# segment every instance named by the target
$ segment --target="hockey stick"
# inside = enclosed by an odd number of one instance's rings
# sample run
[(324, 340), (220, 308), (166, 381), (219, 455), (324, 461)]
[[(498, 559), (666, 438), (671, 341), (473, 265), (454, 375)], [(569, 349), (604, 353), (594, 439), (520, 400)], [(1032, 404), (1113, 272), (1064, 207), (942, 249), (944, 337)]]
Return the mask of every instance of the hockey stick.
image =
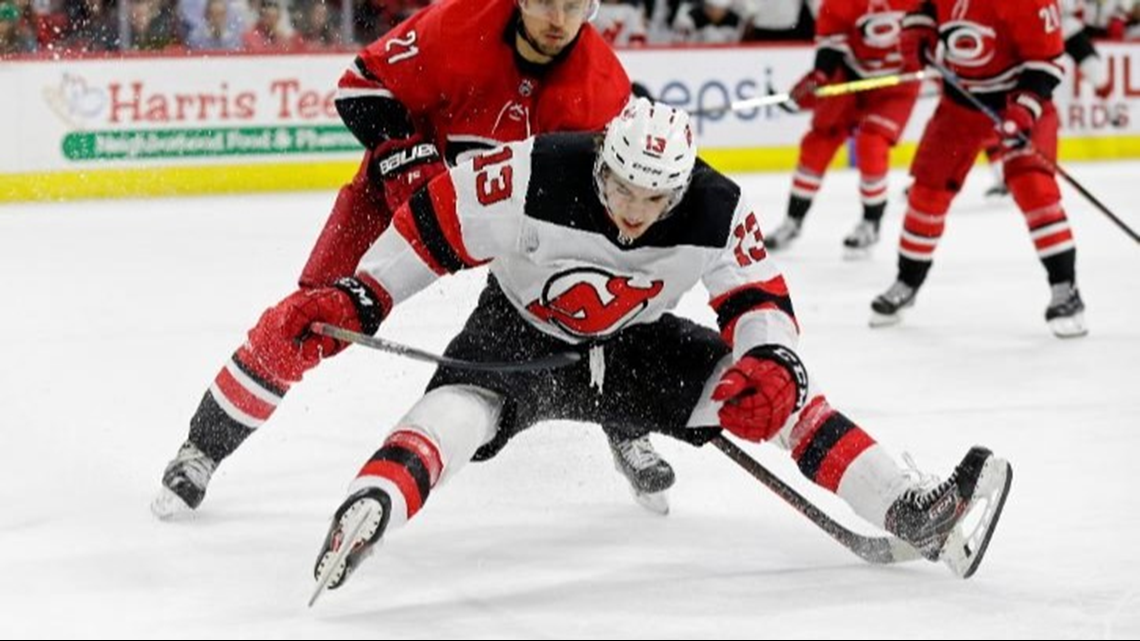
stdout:
[(845, 547), (868, 563), (887, 564), (916, 560), (922, 557), (916, 549), (895, 536), (875, 537), (862, 535), (847, 528), (830, 517), (813, 503), (724, 436), (719, 434), (711, 439), (712, 443), (732, 460)]
[(319, 322), (310, 325), (311, 331), (316, 334), (364, 346), (417, 360), (455, 369), (473, 371), (506, 372), (523, 372), (555, 369), (570, 365), (580, 360), (582, 355), (574, 352), (563, 352), (527, 361), (509, 362), (479, 362), (462, 360), (434, 354), (405, 345)]
[[(1031, 142), (1024, 133), (1018, 132), (1018, 140), (1034, 152), (1039, 160), (1060, 176), (1098, 210), (1105, 215), (1133, 240), (1140, 244), (1140, 234), (1131, 228), (1062, 167), (1056, 162), (1050, 159), (1033, 147)], [(993, 122), (995, 129), (1002, 134), (1002, 117), (962, 86), (959, 79), (953, 72), (937, 61), (932, 60), (927, 62), (941, 74), (944, 82), (959, 93)]]
[[(814, 92), (816, 97), (825, 98), (885, 88), (911, 82), (922, 81), (935, 75), (928, 71), (918, 71), (899, 74), (861, 79), (819, 87)], [(725, 106), (703, 109), (691, 112), (691, 116), (702, 117), (760, 107), (778, 105), (791, 101), (791, 95), (787, 92), (734, 101)]]

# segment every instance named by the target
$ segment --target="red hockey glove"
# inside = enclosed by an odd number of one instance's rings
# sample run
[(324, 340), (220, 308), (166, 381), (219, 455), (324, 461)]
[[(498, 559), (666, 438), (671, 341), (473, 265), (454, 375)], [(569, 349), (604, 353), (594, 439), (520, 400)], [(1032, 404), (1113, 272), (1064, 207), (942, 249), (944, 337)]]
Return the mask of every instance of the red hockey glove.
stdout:
[(1114, 16), (1109, 22), (1106, 28), (1106, 38), (1113, 41), (1123, 41), (1127, 24), (1127, 22), (1125, 18), (1118, 16)]
[(823, 71), (816, 69), (809, 72), (794, 85), (789, 94), (792, 102), (801, 110), (811, 110), (816, 106), (818, 99), (815, 94), (816, 90), (827, 83), (828, 79), (827, 75)]
[(765, 345), (751, 350), (723, 375), (712, 396), (712, 400), (725, 402), (719, 412), (720, 424), (741, 439), (758, 442), (772, 438), (786, 422), (791, 414), (805, 403), (807, 392), (807, 373), (802, 363), (791, 349), (775, 345)]
[(1007, 100), (1007, 104), (1001, 115), (1002, 122), (1001, 126), (1002, 144), (1007, 148), (1013, 149), (1023, 147), (1028, 143), (1031, 132), (1037, 120), (1043, 111), (1043, 107), (1040, 97), (1030, 92), (1023, 92), (1011, 93)]
[(364, 282), (355, 278), (342, 278), (334, 286), (298, 290), (264, 312), (257, 324), (248, 334), (248, 344), (253, 354), (272, 375), (284, 381), (297, 382), (322, 359), (336, 354), (348, 345), (344, 342), (314, 334), (309, 329), (311, 324), (318, 321), (355, 331), (375, 334), (386, 311), (381, 304), (379, 296)]
[(385, 141), (372, 152), (371, 166), (373, 178), (383, 185), (385, 199), (390, 211), (394, 212), (402, 204), (408, 200), (415, 191), (425, 184), (433, 177), (445, 171), (446, 167), (436, 146), (416, 133), (408, 138)]
[(902, 72), (907, 73), (918, 72), (926, 67), (937, 44), (937, 33), (932, 26), (928, 26), (922, 18), (918, 16), (915, 20), (919, 22), (913, 26), (908, 26), (902, 29), (899, 38), (900, 52), (903, 59)]

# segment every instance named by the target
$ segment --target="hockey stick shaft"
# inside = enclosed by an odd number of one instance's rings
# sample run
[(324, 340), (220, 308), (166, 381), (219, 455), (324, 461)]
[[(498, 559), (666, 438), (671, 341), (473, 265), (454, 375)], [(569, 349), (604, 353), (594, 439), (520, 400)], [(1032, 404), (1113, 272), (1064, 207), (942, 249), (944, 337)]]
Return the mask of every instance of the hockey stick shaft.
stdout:
[(852, 531), (830, 517), (813, 503), (724, 436), (718, 435), (710, 440), (714, 445), (732, 460), (842, 545), (867, 562), (878, 564), (888, 564), (919, 559), (920, 555), (913, 547), (896, 537), (870, 537)]
[(503, 372), (525, 372), (546, 370), (560, 368), (573, 364), (581, 359), (581, 355), (574, 352), (564, 352), (528, 361), (508, 362), (485, 362), (469, 361), (438, 355), (385, 339), (364, 334), (319, 322), (310, 325), (310, 330), (316, 334), (364, 346), (420, 361), (432, 363), (446, 368), (474, 371)]
[[(1031, 142), (1025, 134), (1019, 132), (1018, 137), (1021, 143), (1033, 150), (1039, 160), (1056, 173), (1098, 210), (1107, 217), (1135, 242), (1140, 243), (1140, 235), (1115, 214), (1101, 201), (1055, 161), (1049, 158), (1039, 150), (1033, 147)], [(963, 87), (958, 77), (950, 70), (940, 63), (934, 60), (927, 62), (941, 74), (944, 82), (964, 97), (972, 105), (979, 110), (993, 122), (995, 129), (1002, 134), (1002, 119), (1000, 115)]]
[[(825, 98), (890, 87), (910, 82), (920, 81), (933, 76), (928, 70), (861, 79), (819, 87), (815, 92), (816, 97)], [(691, 112), (692, 116), (704, 117), (749, 109), (782, 104), (791, 101), (791, 95), (787, 92), (734, 101), (724, 106), (699, 110)]]

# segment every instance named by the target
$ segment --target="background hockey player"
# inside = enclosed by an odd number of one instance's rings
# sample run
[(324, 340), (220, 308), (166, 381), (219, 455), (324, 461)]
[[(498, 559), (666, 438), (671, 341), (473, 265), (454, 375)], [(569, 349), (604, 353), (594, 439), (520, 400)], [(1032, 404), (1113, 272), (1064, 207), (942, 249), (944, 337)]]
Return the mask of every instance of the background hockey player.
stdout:
[[(496, 0), (447, 0), (421, 11), (363, 50), (341, 79), (335, 106), (347, 126), (367, 149), (355, 178), (341, 189), (330, 216), (300, 276), (302, 288), (326, 286), (353, 274), (362, 254), (388, 225), (393, 212), (419, 185), (444, 170), (443, 158), (453, 161), (464, 153), (548, 131), (599, 130), (624, 106), (631, 84), (615, 55), (586, 21), (596, 7), (595, 0)], [(164, 472), (162, 490), (151, 507), (158, 516), (166, 517), (199, 507), (215, 467), (270, 417), (293, 384), (299, 382), (308, 368), (279, 368), (268, 358), (256, 328), (218, 373), (191, 420), (188, 438)], [(638, 497), (660, 511), (667, 507), (662, 493), (674, 480), (672, 468), (658, 457), (645, 435), (629, 434), (620, 426), (607, 425), (615, 460)]]
[[(327, 288), (299, 290), (265, 313), (256, 333), (283, 368), (305, 369), (340, 345), (310, 330), (315, 321), (373, 333), (394, 307), (445, 274), (488, 263), (491, 274), (476, 309), (446, 351), (447, 356), (474, 361), (524, 360), (571, 350), (584, 354), (580, 363), (547, 372), (478, 372), (440, 368), (416, 403), (363, 466), (333, 520), (315, 570), (336, 588), (383, 534), (415, 516), (441, 482), (453, 478), (471, 458), (489, 459), (519, 432), (547, 418), (638, 425), (699, 444), (719, 430), (692, 426), (719, 426), (748, 441), (771, 440), (789, 451), (806, 477), (845, 499), (860, 516), (914, 544), (928, 558), (970, 571), (985, 548), (944, 545), (978, 499), (999, 510), (1010, 481), (1010, 466), (985, 448), (973, 447), (946, 481), (929, 488), (918, 485), (867, 433), (831, 406), (795, 351), (799, 329), (784, 279), (765, 252), (758, 217), (736, 184), (698, 160), (687, 113), (638, 98), (599, 136), (581, 133), (549, 134), (487, 152), (433, 180), (397, 212), (394, 224), (368, 253), (358, 274)], [(718, 317), (719, 332), (667, 312), (700, 281)], [(998, 512), (994, 509), (969, 532), (955, 532), (977, 543), (988, 540)]]
[[(1058, 6), (1061, 12), (1061, 28), (1064, 41), (1064, 50), (1073, 62), (1076, 73), (1081, 82), (1091, 87), (1093, 94), (1102, 101), (1108, 99), (1112, 93), (1113, 83), (1105, 62), (1094, 45), (1086, 20), (1087, 3), (1082, 0), (1059, 0)], [(992, 141), (986, 145), (985, 152), (994, 176), (994, 184), (986, 190), (986, 197), (999, 197), (1008, 195), (1008, 189), (1005, 183), (1002, 163), (1005, 148), (995, 134)]]
[[(978, 0), (924, 0), (918, 11), (905, 17), (903, 39), (906, 55), (927, 60), (940, 38), (945, 50), (944, 63), (970, 94), (1002, 116), (1001, 136), (1008, 150), (1005, 159), (1005, 181), (1026, 221), (1036, 252), (1046, 271), (1052, 295), (1044, 316), (1054, 334), (1062, 338), (1087, 334), (1083, 316), (1084, 307), (1076, 285), (1076, 248), (1051, 164), (1040, 161), (1039, 154), (1055, 162), (1059, 123), (1051, 94), (1063, 75), (1057, 59), (1064, 53), (1060, 12), (1055, 0), (1023, 0), (995, 3)], [(979, 151), (995, 129), (991, 119), (948, 85), (922, 137), (910, 171), (913, 177), (899, 248), (897, 281), (872, 302), (872, 327), (899, 323), (901, 309), (911, 306), (931, 267), (935, 250), (943, 232), (950, 204), (961, 187)]]
[(920, 83), (912, 82), (876, 90), (817, 100), (813, 92), (823, 85), (857, 79), (886, 76), (916, 70), (905, 67), (898, 36), (903, 16), (917, 5), (917, 0), (823, 0), (816, 24), (816, 56), (814, 66), (791, 90), (792, 99), (803, 109), (814, 109), (811, 127), (802, 139), (785, 220), (768, 237), (768, 246), (774, 250), (784, 248), (800, 234), (804, 221), (836, 151), (850, 137), (854, 138), (855, 155), (860, 176), (861, 221), (843, 240), (848, 256), (861, 257), (878, 241), (880, 224), (888, 199), (889, 152), (901, 136), (917, 99)]

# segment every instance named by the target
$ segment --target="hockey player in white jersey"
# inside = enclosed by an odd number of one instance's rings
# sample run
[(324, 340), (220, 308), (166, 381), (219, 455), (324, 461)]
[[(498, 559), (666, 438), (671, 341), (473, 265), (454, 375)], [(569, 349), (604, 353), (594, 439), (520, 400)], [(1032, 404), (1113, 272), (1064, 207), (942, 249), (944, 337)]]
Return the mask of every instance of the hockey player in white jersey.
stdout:
[[(335, 340), (309, 330), (314, 322), (372, 330), (399, 304), (447, 273), (490, 263), (490, 279), (465, 327), (446, 349), (446, 356), (473, 361), (529, 360), (568, 351), (584, 355), (575, 365), (539, 373), (438, 369), (427, 389), (358, 472), (334, 517), (316, 563), (315, 574), (332, 589), (340, 585), (385, 533), (403, 526), (422, 509), (430, 494), (472, 460), (489, 460), (517, 433), (547, 419), (619, 423), (701, 444), (724, 429), (745, 441), (770, 441), (789, 452), (806, 478), (843, 498), (859, 516), (913, 544), (929, 561), (944, 561), (968, 577), (982, 558), (1011, 481), (1010, 465), (983, 447), (973, 447), (942, 483), (921, 483), (853, 421), (832, 407), (796, 352), (799, 329), (784, 279), (765, 251), (758, 218), (737, 184), (698, 160), (687, 113), (637, 98), (610, 124), (604, 136), (572, 133), (542, 135), (486, 153), (437, 177), (399, 209), (392, 225), (367, 252), (357, 275), (329, 288), (298, 291), (267, 312), (259, 326), (273, 334), (279, 357), (310, 361), (337, 347)], [(670, 313), (679, 298), (702, 282), (718, 317), (719, 332)], [(972, 543), (947, 545), (948, 538)]]

